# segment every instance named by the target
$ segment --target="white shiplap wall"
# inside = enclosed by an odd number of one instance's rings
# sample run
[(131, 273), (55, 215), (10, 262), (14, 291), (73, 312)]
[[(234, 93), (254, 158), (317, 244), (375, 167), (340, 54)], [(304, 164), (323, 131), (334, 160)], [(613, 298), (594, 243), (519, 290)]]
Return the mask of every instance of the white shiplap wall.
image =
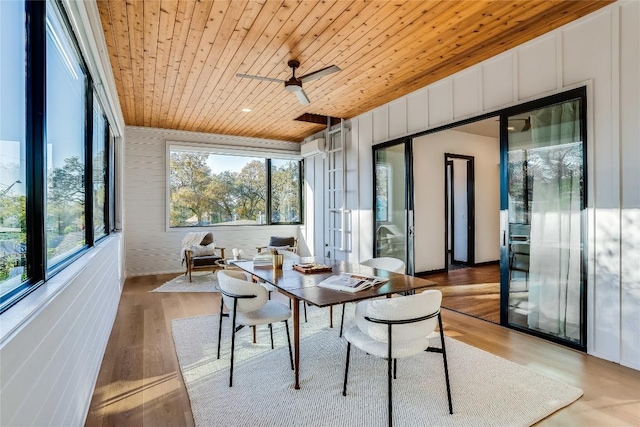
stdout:
[[(166, 151), (167, 141), (210, 146), (234, 146), (249, 148), (253, 147), (265, 151), (299, 153), (299, 143), (235, 137), (161, 129), (137, 127), (125, 127), (124, 206), (126, 272), (126, 276), (135, 276), (184, 271), (180, 258), (181, 241), (188, 230), (183, 229), (167, 230), (166, 223), (166, 186), (167, 178)], [(212, 227), (207, 230), (213, 231), (217, 247), (226, 247), (226, 254), (231, 255), (231, 248), (244, 249), (246, 257), (255, 254), (257, 246), (267, 245), (270, 236), (299, 236), (299, 225), (278, 225), (276, 226), (256, 226)], [(301, 253), (305, 253), (306, 248), (301, 248)]]
[(11, 331), (2, 330), (3, 339), (0, 345), (0, 370), (2, 377), (0, 384), (0, 426), (76, 426), (84, 424), (103, 356), (117, 310), (123, 279), (121, 264), (123, 247), (121, 234), (115, 234), (104, 240), (28, 297), (3, 314), (3, 330), (11, 316), (36, 299), (42, 298), (44, 302), (26, 319)]
[(588, 353), (602, 358), (640, 369), (640, 276), (637, 269), (640, 258), (640, 91), (638, 81), (640, 74), (640, 1), (620, 1), (520, 46), (357, 117), (352, 120), (353, 140), (359, 147), (358, 156), (350, 159), (359, 169), (358, 183), (348, 183), (360, 186), (358, 253), (353, 255), (353, 261), (366, 258), (372, 253), (371, 145), (494, 111), (570, 88), (588, 85), (588, 214), (587, 249), (589, 254), (588, 275)]

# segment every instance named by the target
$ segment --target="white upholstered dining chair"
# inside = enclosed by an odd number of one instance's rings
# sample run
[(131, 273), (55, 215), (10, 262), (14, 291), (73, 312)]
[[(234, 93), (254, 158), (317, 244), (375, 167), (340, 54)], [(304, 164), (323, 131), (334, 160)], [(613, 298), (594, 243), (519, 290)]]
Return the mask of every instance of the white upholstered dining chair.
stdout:
[(284, 322), (288, 341), (291, 369), (294, 370), (290, 337), (288, 325), (288, 320), (291, 316), (291, 310), (285, 305), (276, 301), (268, 300), (267, 290), (259, 284), (247, 281), (244, 273), (226, 270), (218, 271), (219, 289), (221, 293), (220, 318), (219, 323), (217, 358), (220, 359), (220, 346), (222, 330), (222, 316), (224, 305), (229, 311), (229, 315), (232, 319), (232, 327), (229, 387), (233, 385), (233, 370), (235, 343), (235, 334), (241, 327), (268, 324), (271, 338), (271, 348), (274, 349), (272, 324), (276, 322)]
[[(348, 343), (347, 347), (343, 394), (346, 396), (350, 354), (352, 344), (371, 355), (388, 359), (388, 425), (392, 427), (392, 360), (393, 362), (393, 378), (396, 378), (397, 359), (413, 356), (424, 351), (442, 353), (449, 408), (449, 414), (453, 413), (443, 328), (440, 313), (440, 306), (443, 294), (438, 290), (428, 290), (419, 294), (388, 299), (368, 300), (360, 302), (356, 305), (355, 325), (345, 331), (344, 336)], [(439, 325), (440, 347), (430, 347), (428, 337), (435, 329)]]

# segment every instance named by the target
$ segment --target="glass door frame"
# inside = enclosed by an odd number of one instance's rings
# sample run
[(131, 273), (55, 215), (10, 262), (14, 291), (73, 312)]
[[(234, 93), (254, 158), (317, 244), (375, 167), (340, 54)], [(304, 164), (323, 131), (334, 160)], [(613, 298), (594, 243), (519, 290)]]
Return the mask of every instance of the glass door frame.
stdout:
[(413, 167), (413, 137), (405, 138), (390, 141), (378, 144), (372, 146), (372, 190), (373, 212), (372, 229), (373, 243), (372, 250), (372, 257), (376, 257), (377, 233), (376, 208), (376, 151), (399, 145), (404, 145), (404, 156), (405, 178), (404, 186), (405, 222), (405, 244), (406, 274), (410, 275), (414, 275), (414, 194)]
[[(585, 352), (587, 348), (587, 290), (588, 268), (587, 209), (588, 203), (587, 138), (587, 87), (581, 87), (518, 105), (498, 112), (500, 119), (500, 230), (501, 234), (500, 253), (500, 325), (545, 339), (559, 344)], [(580, 343), (576, 343), (544, 333), (509, 323), (508, 317), (509, 291), (509, 274), (508, 211), (508, 117), (572, 100), (580, 100), (580, 119), (583, 161), (582, 165), (583, 187), (581, 213), (581, 246), (582, 250), (580, 296)]]

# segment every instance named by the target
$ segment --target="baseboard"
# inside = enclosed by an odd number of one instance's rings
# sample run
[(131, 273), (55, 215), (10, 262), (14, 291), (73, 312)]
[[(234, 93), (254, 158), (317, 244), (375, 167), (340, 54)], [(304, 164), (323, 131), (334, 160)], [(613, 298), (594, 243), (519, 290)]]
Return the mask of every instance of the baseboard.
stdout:
[(443, 268), (442, 269), (438, 269), (425, 271), (419, 272), (414, 273), (414, 276), (428, 275), (432, 274), (445, 273), (447, 270)]
[(471, 267), (476, 267), (492, 265), (499, 264), (500, 262), (500, 260), (492, 260), (494, 261), (489, 261), (477, 263), (476, 263)]

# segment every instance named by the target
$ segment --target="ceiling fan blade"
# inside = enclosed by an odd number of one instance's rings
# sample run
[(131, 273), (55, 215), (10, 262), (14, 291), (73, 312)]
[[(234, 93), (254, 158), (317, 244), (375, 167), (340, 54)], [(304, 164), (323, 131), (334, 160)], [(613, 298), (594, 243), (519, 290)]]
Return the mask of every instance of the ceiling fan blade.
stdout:
[(311, 102), (302, 88), (299, 89), (301, 90), (297, 90), (293, 92), (296, 96), (301, 104), (306, 105), (307, 105)]
[(238, 73), (237, 72), (236, 77), (255, 79), (272, 82), (280, 83), (284, 83), (284, 81), (282, 80), (265, 77), (250, 75)]
[(316, 79), (335, 72), (342, 71), (339, 67), (335, 65), (331, 65), (331, 66), (321, 69), (303, 76), (299, 78), (303, 83), (311, 80)]

